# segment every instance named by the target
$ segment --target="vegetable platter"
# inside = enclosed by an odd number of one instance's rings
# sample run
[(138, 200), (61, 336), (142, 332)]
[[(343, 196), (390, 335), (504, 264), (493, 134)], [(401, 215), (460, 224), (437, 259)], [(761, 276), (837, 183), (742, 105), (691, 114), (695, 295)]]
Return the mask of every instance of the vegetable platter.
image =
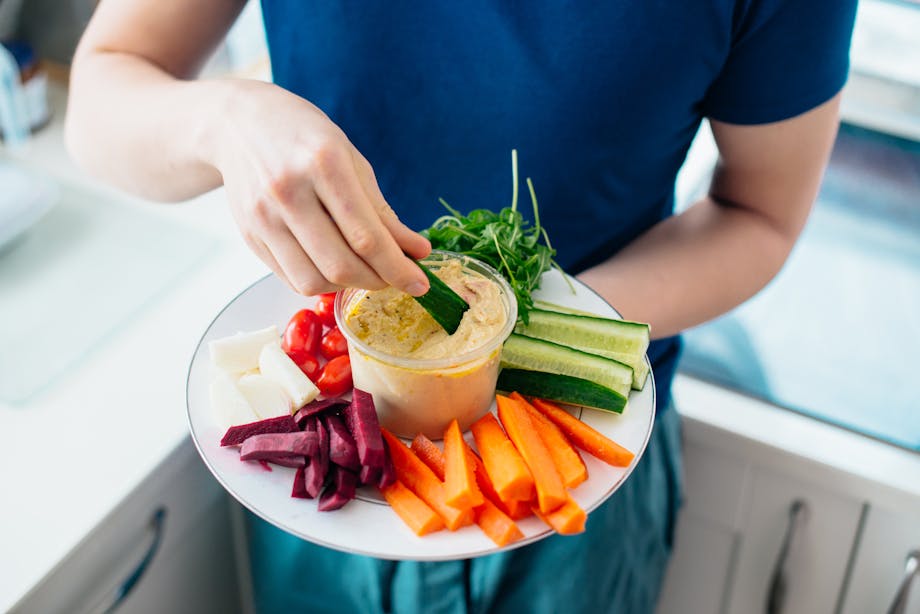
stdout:
[[(486, 555), (502, 550), (474, 524), (454, 531), (442, 530), (419, 538), (388, 505), (374, 487), (358, 487), (357, 498), (333, 513), (319, 511), (316, 502), (289, 496), (295, 468), (240, 461), (239, 449), (219, 446), (226, 427), (213, 414), (209, 397), (210, 369), (209, 342), (243, 331), (259, 330), (272, 325), (283, 331), (292, 313), (315, 306), (316, 298), (294, 295), (274, 276), (265, 276), (233, 299), (214, 319), (199, 342), (189, 368), (187, 384), (187, 404), (190, 429), (194, 443), (208, 468), (233, 497), (259, 517), (294, 535), (337, 550), (389, 559), (426, 560), (450, 560)], [(574, 410), (575, 416), (635, 454), (628, 467), (613, 467), (588, 454), (582, 454), (589, 478), (568, 492), (576, 503), (589, 513), (610, 497), (626, 480), (644, 452), (654, 423), (655, 387), (652, 375), (641, 390), (629, 390), (627, 407), (622, 414), (588, 409)], [(543, 274), (535, 299), (606, 317), (618, 317), (614, 309), (586, 286), (554, 269)], [(518, 521), (523, 537), (503, 548), (516, 548), (553, 535), (553, 531), (535, 515)], [(471, 432), (461, 434), (468, 444), (475, 445)]]

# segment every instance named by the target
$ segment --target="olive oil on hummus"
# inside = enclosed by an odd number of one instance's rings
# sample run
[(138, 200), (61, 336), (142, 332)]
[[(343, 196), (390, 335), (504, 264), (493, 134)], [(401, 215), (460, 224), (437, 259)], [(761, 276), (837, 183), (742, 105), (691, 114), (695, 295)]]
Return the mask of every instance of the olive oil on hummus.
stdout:
[(356, 304), (346, 320), (353, 333), (367, 345), (389, 355), (408, 358), (431, 359), (462, 355), (483, 345), (499, 333), (507, 321), (507, 315), (503, 305), (499, 287), (493, 282), (475, 273), (464, 270), (459, 260), (451, 260), (433, 272), (471, 305), (454, 334), (450, 335), (409, 295), (392, 287), (366, 293)]

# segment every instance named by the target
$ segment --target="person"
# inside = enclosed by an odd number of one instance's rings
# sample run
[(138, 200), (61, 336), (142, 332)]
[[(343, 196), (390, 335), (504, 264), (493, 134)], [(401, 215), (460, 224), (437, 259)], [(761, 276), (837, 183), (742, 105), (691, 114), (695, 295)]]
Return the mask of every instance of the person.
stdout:
[[(752, 296), (778, 272), (805, 223), (836, 133), (840, 92), (845, 81), (855, 2), (772, 0), (571, 3), (555, 2), (321, 2), (262, 0), (274, 83), (194, 77), (243, 7), (242, 0), (104, 0), (98, 7), (74, 57), (66, 132), (69, 149), (85, 168), (116, 185), (154, 200), (177, 201), (223, 185), (231, 212), (251, 250), (296, 292), (309, 295), (349, 286), (373, 289), (391, 285), (420, 296), (428, 283), (410, 259), (426, 255), (431, 246), (418, 232), (443, 213), (438, 196), (463, 211), (482, 207), (498, 209), (510, 202), (509, 151), (518, 148), (522, 171), (533, 179), (559, 262), (630, 318), (651, 323), (654, 340), (649, 351), (659, 392), (656, 423), (645, 455), (623, 487), (590, 515), (586, 532), (578, 537), (554, 537), (520, 548), (466, 561), (432, 562), (386, 561), (329, 550), (294, 538), (257, 519), (249, 518), (249, 545), (258, 611), (595, 612), (653, 612), (667, 562), (681, 496), (679, 422), (668, 393), (680, 350), (679, 331), (713, 318)], [(674, 215), (674, 179), (703, 118), (707, 118), (720, 154), (707, 196)]]

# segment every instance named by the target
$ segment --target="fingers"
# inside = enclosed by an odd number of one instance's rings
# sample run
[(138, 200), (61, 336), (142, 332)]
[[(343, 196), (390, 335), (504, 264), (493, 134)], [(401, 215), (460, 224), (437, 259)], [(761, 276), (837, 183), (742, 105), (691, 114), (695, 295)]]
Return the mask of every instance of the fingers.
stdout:
[[(427, 278), (414, 262), (403, 253), (403, 248), (390, 231), (359, 180), (353, 157), (348, 153), (338, 153), (333, 149), (317, 161), (314, 185), (316, 193), (350, 249), (374, 271), (384, 282), (416, 296), (424, 294), (428, 288)], [(425, 251), (423, 246), (404, 237), (403, 238), (416, 253)], [(407, 235), (406, 230), (397, 229), (403, 235)]]
[(431, 251), (431, 244), (426, 238), (411, 229), (400, 221), (397, 215), (388, 203), (381, 192), (371, 165), (361, 155), (356, 152), (357, 158), (355, 162), (359, 180), (364, 190), (378, 214), (383, 224), (393, 237), (404, 253), (413, 258), (420, 259), (427, 257)]

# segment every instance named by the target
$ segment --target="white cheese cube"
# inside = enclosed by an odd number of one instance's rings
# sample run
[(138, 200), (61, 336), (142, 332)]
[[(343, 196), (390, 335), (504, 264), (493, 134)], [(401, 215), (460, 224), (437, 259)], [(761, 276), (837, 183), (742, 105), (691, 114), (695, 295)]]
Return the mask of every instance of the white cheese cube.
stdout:
[(298, 409), (318, 396), (319, 390), (313, 383), (277, 344), (268, 344), (263, 347), (259, 356), (259, 368), (262, 375), (278, 383), (293, 401), (293, 408)]
[(213, 368), (211, 375), (209, 390), (212, 409), (216, 422), (225, 429), (231, 426), (250, 423), (258, 420), (259, 416), (255, 412), (239, 389), (231, 376), (222, 370)]
[(256, 374), (249, 374), (241, 377), (236, 384), (238, 389), (246, 399), (254, 412), (262, 419), (275, 417), (291, 413), (292, 407), (291, 399), (278, 383), (262, 375)]
[(213, 340), (209, 344), (211, 364), (231, 374), (237, 374), (258, 368), (260, 352), (266, 344), (273, 343), (280, 346), (280, 340), (277, 326), (271, 326), (265, 329), (249, 332), (241, 332), (231, 336)]

